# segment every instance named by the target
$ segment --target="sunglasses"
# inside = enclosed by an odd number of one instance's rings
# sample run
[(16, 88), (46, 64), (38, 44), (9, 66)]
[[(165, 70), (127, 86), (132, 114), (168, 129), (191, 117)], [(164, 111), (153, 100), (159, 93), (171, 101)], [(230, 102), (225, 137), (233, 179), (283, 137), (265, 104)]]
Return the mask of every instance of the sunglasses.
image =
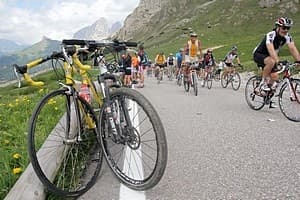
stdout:
[(290, 30), (290, 27), (283, 26), (279, 26), (284, 30)]

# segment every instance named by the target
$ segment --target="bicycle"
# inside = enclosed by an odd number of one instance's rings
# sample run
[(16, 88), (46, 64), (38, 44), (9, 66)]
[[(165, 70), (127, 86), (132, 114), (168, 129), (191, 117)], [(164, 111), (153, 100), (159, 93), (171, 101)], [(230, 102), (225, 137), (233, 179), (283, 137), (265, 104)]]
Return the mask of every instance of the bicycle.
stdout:
[[(241, 78), (239, 74), (236, 69), (237, 67), (237, 66), (233, 66), (233, 70), (232, 70), (228, 72), (223, 71), (222, 75), (221, 76), (221, 84), (223, 88), (226, 88), (231, 82), (231, 85), (233, 90), (238, 90), (240, 88), (241, 82)], [(243, 68), (242, 67), (242, 65), (239, 65), (239, 67)]]
[[(88, 40), (62, 40), (62, 52), (54, 53), (46, 59), (37, 59), (31, 67), (36, 66), (51, 59), (62, 59), (65, 72), (65, 83), (60, 82), (61, 88), (51, 92), (42, 98), (35, 108), (29, 121), (28, 136), (28, 151), (33, 168), (37, 175), (48, 191), (57, 195), (65, 197), (79, 197), (94, 185), (101, 168), (103, 155), (111, 169), (119, 180), (129, 187), (136, 190), (144, 190), (154, 187), (161, 179), (165, 171), (167, 159), (167, 143), (162, 123), (157, 113), (149, 101), (141, 94), (135, 90), (128, 88), (121, 87), (117, 84), (111, 84), (112, 79), (115, 83), (116, 78), (113, 74), (102, 72), (97, 79), (101, 90), (97, 89), (88, 75), (89, 65), (83, 65), (78, 58), (79, 52), (88, 50), (93, 52), (95, 48), (108, 46), (118, 52), (136, 44), (131, 42), (120, 42), (116, 41), (108, 42)], [(88, 84), (93, 98), (97, 99), (99, 111), (97, 115), (90, 103), (86, 101), (76, 89), (73, 74), (79, 69), (83, 82)], [(134, 158), (140, 161), (139, 165), (129, 162)], [(136, 170), (137, 175), (132, 172), (132, 168)], [(117, 147), (122, 150), (115, 151)]]
[(175, 66), (173, 65), (172, 67), (170, 64), (167, 68), (167, 72), (168, 76), (167, 74), (169, 81), (172, 81), (174, 77), (175, 71)]
[(179, 68), (177, 77), (176, 84), (179, 86), (181, 86), (183, 82), (183, 77), (184, 77), (183, 73), (183, 69), (181, 68)]
[(208, 89), (211, 89), (212, 88), (213, 76), (213, 68), (215, 67), (211, 66), (207, 66), (204, 70), (205, 70), (206, 75), (204, 79), (204, 86), (206, 82), (206, 84)]
[(291, 73), (291, 69), (296, 65), (287, 61), (284, 61), (279, 63), (281, 68), (279, 71), (275, 71), (271, 72), (280, 74), (283, 73), (283, 77), (280, 83), (274, 88), (270, 87), (270, 91), (264, 91), (260, 90), (260, 83), (262, 79), (261, 75), (257, 75), (250, 77), (246, 84), (245, 91), (245, 95), (246, 101), (250, 108), (254, 110), (258, 110), (262, 109), (265, 105), (269, 105), (271, 108), (271, 101), (275, 94), (279, 92), (278, 96), (279, 106), (282, 113), (286, 118), (292, 121), (300, 122), (300, 79), (296, 79), (292, 77)]
[(160, 68), (158, 69), (159, 68), (155, 69), (159, 72), (155, 72), (157, 73), (157, 84), (160, 84), (163, 79), (165, 72), (165, 65), (161, 65), (159, 64), (156, 66)]
[(193, 63), (188, 67), (187, 72), (188, 70), (188, 74), (185, 74), (184, 77), (184, 87), (186, 92), (188, 92), (191, 86), (192, 88), (193, 86), (193, 90), (196, 97), (198, 94), (198, 79), (197, 70), (196, 72), (197, 64), (195, 63)]

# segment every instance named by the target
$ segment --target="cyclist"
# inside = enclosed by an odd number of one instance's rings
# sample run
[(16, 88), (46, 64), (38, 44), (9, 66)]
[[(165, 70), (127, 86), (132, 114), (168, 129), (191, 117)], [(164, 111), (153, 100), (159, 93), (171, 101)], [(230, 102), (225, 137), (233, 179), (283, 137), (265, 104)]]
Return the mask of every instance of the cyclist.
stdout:
[(139, 58), (136, 52), (134, 52), (131, 59), (132, 71), (132, 80), (136, 82), (137, 82), (137, 79), (140, 78), (139, 73), (139, 62), (140, 64)]
[(165, 66), (166, 62), (166, 59), (164, 53), (161, 51), (160, 53), (156, 55), (155, 62), (155, 77), (158, 77), (159, 72), (163, 70)]
[(233, 46), (231, 49), (226, 55), (224, 59), (224, 63), (225, 65), (224, 69), (223, 78), (227, 76), (226, 75), (229, 73), (232, 73), (234, 71), (234, 67), (233, 63), (235, 59), (236, 59), (239, 66), (241, 66), (240, 60), (237, 52), (238, 49), (237, 46)]
[(275, 23), (275, 27), (272, 31), (267, 33), (264, 37), (260, 44), (254, 49), (253, 56), (254, 60), (258, 65), (259, 67), (263, 67), (262, 79), (260, 89), (266, 91), (270, 91), (268, 84), (272, 87), (275, 87), (276, 81), (278, 78), (278, 74), (273, 72), (271, 75), (272, 70), (276, 71), (277, 66), (279, 59), (278, 53), (280, 48), (286, 43), (291, 54), (300, 66), (300, 55), (298, 50), (291, 36), (288, 32), (292, 26), (294, 22), (290, 19), (285, 17), (280, 17)]
[(202, 54), (201, 41), (197, 38), (197, 34), (195, 33), (191, 33), (190, 36), (190, 40), (185, 44), (184, 49), (184, 58), (186, 63), (198, 62)]
[(139, 59), (139, 67), (138, 72), (140, 76), (141, 85), (139, 86), (144, 87), (144, 72), (145, 68), (147, 71), (149, 66), (149, 61), (147, 53), (144, 51), (144, 47), (145, 46), (141, 45), (139, 46), (139, 50), (137, 54)]
[(176, 69), (175, 73), (176, 77), (176, 79), (181, 68), (183, 56), (183, 52), (184, 50), (185, 49), (181, 48), (179, 50), (175, 55), (175, 65)]
[(124, 81), (124, 86), (130, 86), (131, 84), (132, 67), (132, 64), (131, 57), (128, 52), (127, 54), (122, 54), (121, 61), (123, 68), (125, 72)]
[(167, 62), (168, 76), (169, 78), (172, 74), (173, 73), (174, 75), (175, 67), (175, 58), (173, 54), (174, 53), (170, 53), (168, 57), (167, 58)]
[(184, 46), (184, 55), (183, 53), (185, 63), (186, 65), (186, 69), (184, 70), (185, 75), (188, 75), (189, 73), (189, 68), (190, 64), (195, 63), (199, 63), (201, 60), (202, 51), (201, 42), (197, 37), (197, 34), (195, 33), (191, 33), (190, 35), (190, 39)]
[(204, 78), (203, 79), (202, 84), (203, 87), (204, 85), (204, 79), (207, 75), (208, 72), (212, 72), (213, 70), (214, 65), (215, 67), (215, 62), (214, 57), (212, 53), (212, 49), (208, 48), (206, 53), (203, 56), (203, 61), (202, 66), (204, 66), (204, 69), (200, 71), (200, 77)]

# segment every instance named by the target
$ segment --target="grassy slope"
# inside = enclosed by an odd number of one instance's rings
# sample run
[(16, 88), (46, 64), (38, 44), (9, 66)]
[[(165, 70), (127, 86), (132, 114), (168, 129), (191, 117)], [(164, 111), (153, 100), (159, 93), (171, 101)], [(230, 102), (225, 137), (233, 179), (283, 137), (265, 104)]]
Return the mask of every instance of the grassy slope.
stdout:
[[(222, 59), (231, 47), (233, 45), (237, 45), (239, 49), (239, 53), (243, 64), (248, 68), (255, 69), (252, 59), (252, 52), (255, 47), (262, 38), (264, 34), (273, 29), (275, 20), (280, 16), (290, 16), (294, 21), (294, 25), (290, 32), (298, 45), (299, 50), (300, 48), (300, 21), (296, 21), (294, 20), (300, 19), (300, 10), (297, 14), (287, 13), (279, 14), (284, 9), (280, 9), (280, 4), (270, 8), (260, 8), (257, 1), (241, 1), (234, 3), (234, 0), (218, 0), (206, 7), (206, 9), (194, 9), (202, 2), (208, 2), (206, 1), (192, 0), (189, 8), (192, 14), (188, 14), (183, 12), (174, 16), (171, 15), (165, 22), (168, 24), (176, 24), (180, 19), (193, 17), (193, 20), (189, 23), (176, 29), (176, 28), (163, 29), (166, 25), (158, 25), (151, 30), (153, 30), (159, 33), (148, 33), (158, 36), (145, 41), (145, 45), (147, 48), (151, 58), (153, 58), (157, 52), (162, 50), (167, 54), (170, 52), (176, 52), (189, 38), (188, 36), (182, 37), (183, 32), (190, 32), (182, 29), (190, 27), (197, 32), (204, 48), (212, 47), (222, 45), (223, 47), (213, 51), (217, 59)], [(285, 46), (281, 52), (281, 56), (286, 56), (289, 54)], [(142, 39), (146, 37), (143, 35), (138, 35), (137, 38)], [(208, 21), (211, 26), (209, 29), (208, 25)]]

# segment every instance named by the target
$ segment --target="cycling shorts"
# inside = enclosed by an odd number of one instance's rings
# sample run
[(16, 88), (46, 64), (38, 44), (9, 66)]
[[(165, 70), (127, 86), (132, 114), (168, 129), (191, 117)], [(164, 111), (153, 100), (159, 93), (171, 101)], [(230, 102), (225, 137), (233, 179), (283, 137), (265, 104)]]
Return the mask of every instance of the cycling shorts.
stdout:
[(268, 55), (263, 54), (256, 52), (255, 52), (253, 56), (254, 61), (257, 63), (258, 67), (260, 67), (264, 68), (265, 64), (264, 63), (264, 59), (268, 57)]
[(185, 55), (185, 62), (187, 63), (198, 62), (199, 60), (200, 59), (196, 56), (197, 57), (192, 57), (188, 55)]
[(156, 63), (155, 65), (161, 67), (159, 68), (164, 68), (165, 66), (165, 64), (160, 64)]

